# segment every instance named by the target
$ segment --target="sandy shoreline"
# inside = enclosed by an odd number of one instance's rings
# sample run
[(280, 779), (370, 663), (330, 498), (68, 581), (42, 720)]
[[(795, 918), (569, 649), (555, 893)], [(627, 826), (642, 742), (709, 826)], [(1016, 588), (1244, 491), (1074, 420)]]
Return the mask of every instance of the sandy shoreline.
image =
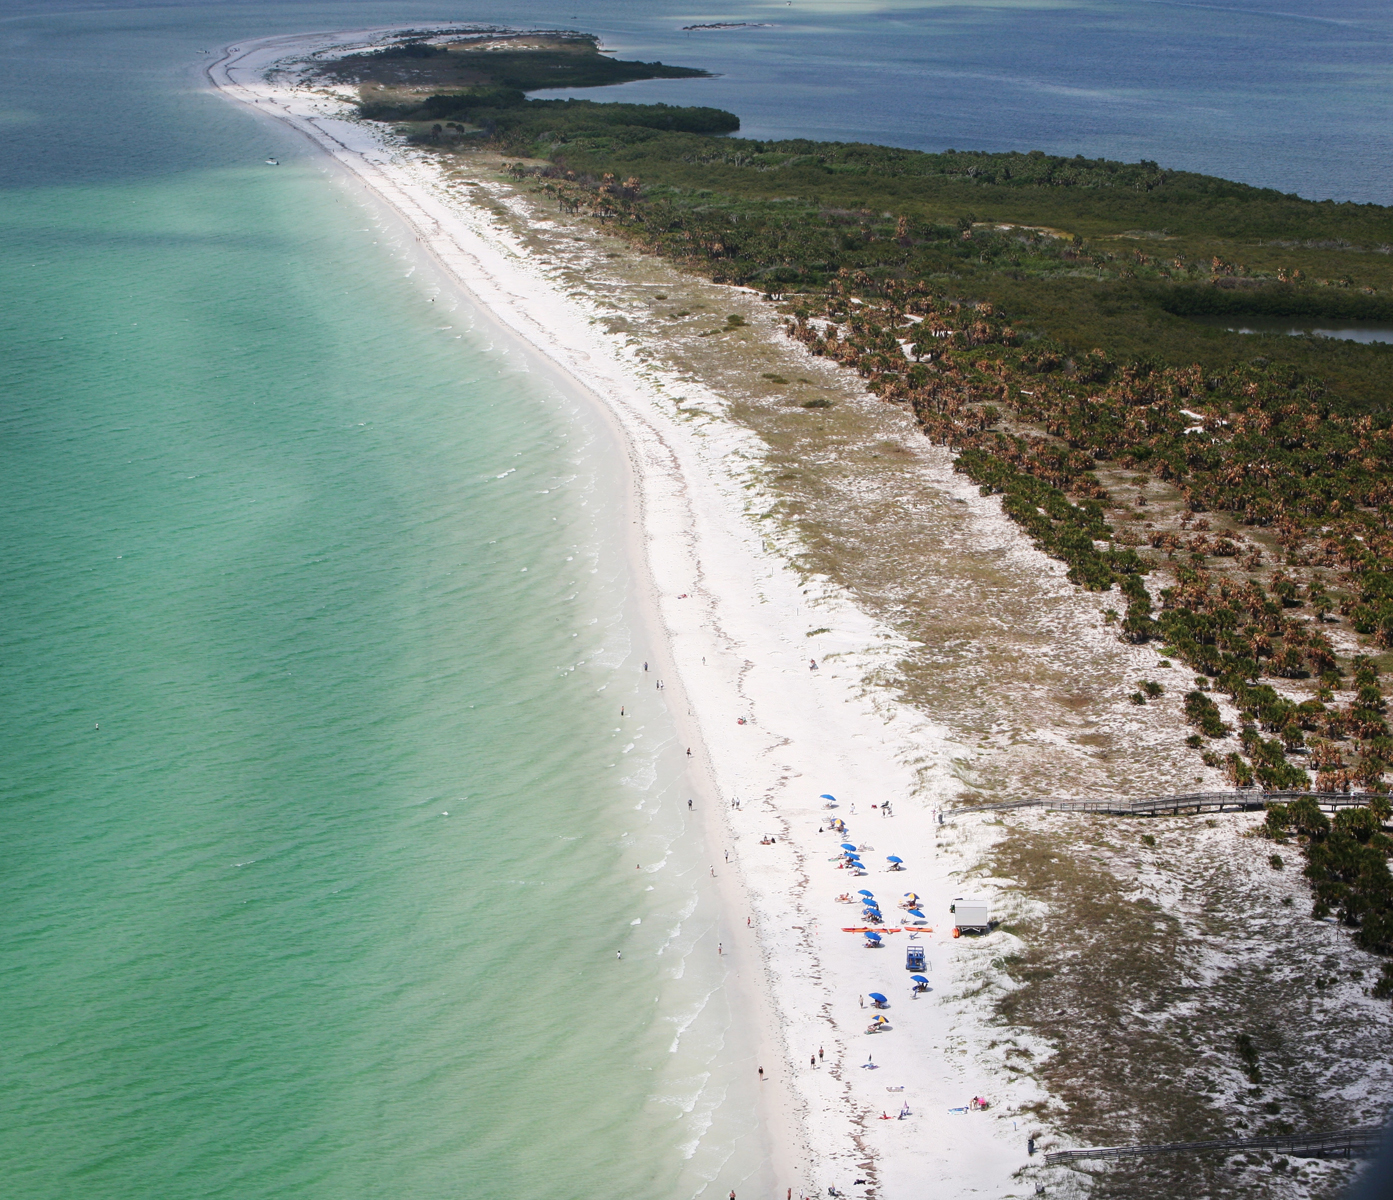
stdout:
[[(723, 399), (642, 364), (621, 335), (606, 333), (584, 298), (446, 180), (428, 156), (394, 147), (380, 131), (341, 117), (339, 101), (263, 78), (274, 63), (335, 45), (368, 42), (373, 31), (272, 38), (238, 44), (208, 70), (219, 92), (297, 129), (356, 176), (399, 215), (422, 245), (494, 319), (591, 395), (620, 432), (632, 468), (634, 557), (649, 585), (641, 596), (670, 710), (696, 761), (693, 782), (711, 845), (730, 852), (714, 865), (721, 891), (732, 1003), (751, 1013), (761, 1029), (762, 1102), (777, 1195), (826, 1195), (830, 1185), (849, 1195), (999, 1195), (1034, 1189), (1011, 1177), (1027, 1163), (1021, 1105), (1037, 1098), (1033, 1083), (984, 1075), (976, 1050), (984, 1023), (949, 981), (974, 967), (975, 956), (949, 938), (948, 904), (969, 887), (955, 877), (960, 860), (936, 851), (935, 808), (946, 806), (959, 787), (951, 761), (962, 750), (920, 715), (864, 688), (866, 675), (892, 658), (901, 639), (856, 609), (836, 588), (803, 579), (771, 548), (750, 513), (750, 468), (762, 455), (757, 438), (721, 415)], [(935, 991), (912, 1001), (903, 961), (907, 934), (889, 935), (886, 949), (871, 951), (840, 927), (859, 923), (859, 911), (832, 899), (859, 886), (875, 890), (888, 915), (909, 887), (921, 894), (934, 931), (922, 935)], [(829, 815), (821, 794), (836, 795), (852, 841), (865, 846), (871, 874), (855, 883), (834, 862), (839, 837), (819, 830)], [(893, 1033), (870, 1035), (858, 998), (876, 990), (890, 996)], [(815, 627), (833, 630), (833, 658), (811, 670), (807, 634)], [(673, 393), (713, 417), (699, 423), (679, 414)], [(980, 1093), (994, 1101), (987, 1113), (954, 1111)], [(888, 854), (904, 857), (904, 873), (886, 871)], [(870, 807), (887, 799), (895, 806), (890, 819)]]

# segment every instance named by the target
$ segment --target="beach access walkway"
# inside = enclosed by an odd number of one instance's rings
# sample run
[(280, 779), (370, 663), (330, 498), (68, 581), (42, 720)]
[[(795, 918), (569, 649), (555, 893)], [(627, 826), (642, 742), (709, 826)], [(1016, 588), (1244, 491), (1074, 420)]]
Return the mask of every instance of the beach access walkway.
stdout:
[(1262, 810), (1271, 804), (1310, 798), (1323, 810), (1333, 812), (1343, 808), (1366, 807), (1377, 795), (1369, 793), (1333, 793), (1329, 792), (1245, 790), (1241, 791), (1200, 793), (1159, 797), (1091, 799), (1047, 798), (1030, 798), (985, 805), (960, 806), (947, 810), (947, 815), (1008, 811), (1025, 808), (1042, 807), (1049, 811), (1094, 813), (1118, 816), (1145, 816), (1195, 814), (1213, 812)]
[(1046, 1153), (1046, 1166), (1061, 1165), (1087, 1159), (1122, 1159), (1178, 1152), (1234, 1152), (1262, 1150), (1298, 1157), (1353, 1157), (1373, 1154), (1381, 1147), (1384, 1131), (1379, 1127), (1360, 1127), (1321, 1133), (1304, 1133), (1255, 1138), (1065, 1150)]

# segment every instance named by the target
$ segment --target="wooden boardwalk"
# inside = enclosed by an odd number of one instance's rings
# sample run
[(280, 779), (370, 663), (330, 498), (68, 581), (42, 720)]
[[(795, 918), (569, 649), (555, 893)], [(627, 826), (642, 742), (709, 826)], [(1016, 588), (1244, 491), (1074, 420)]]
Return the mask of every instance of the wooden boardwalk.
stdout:
[(1093, 813), (1118, 816), (1147, 816), (1193, 814), (1212, 812), (1262, 810), (1270, 804), (1305, 798), (1314, 800), (1323, 811), (1333, 812), (1343, 808), (1365, 807), (1374, 794), (1285, 791), (1263, 792), (1256, 790), (1201, 793), (1159, 797), (1091, 799), (1047, 798), (1032, 798), (979, 806), (963, 806), (949, 810), (953, 816), (979, 812), (999, 812), (1039, 806), (1050, 811)]
[(1046, 1153), (1046, 1165), (1058, 1165), (1086, 1159), (1122, 1159), (1177, 1152), (1235, 1152), (1261, 1150), (1298, 1157), (1347, 1157), (1369, 1155), (1377, 1152), (1381, 1145), (1384, 1131), (1379, 1127), (1363, 1127), (1332, 1132), (1283, 1135), (1273, 1137), (1067, 1150)]

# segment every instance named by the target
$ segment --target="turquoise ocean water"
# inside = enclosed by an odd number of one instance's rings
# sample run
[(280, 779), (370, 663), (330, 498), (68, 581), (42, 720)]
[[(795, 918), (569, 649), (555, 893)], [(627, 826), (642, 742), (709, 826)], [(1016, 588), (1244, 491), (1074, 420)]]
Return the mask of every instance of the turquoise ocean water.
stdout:
[(68, 164), (60, 182), (10, 188), (0, 209), (2, 387), (4, 777), (0, 957), (0, 1156), (14, 1197), (478, 1197), (677, 1196), (757, 1178), (761, 1153), (742, 1043), (721, 988), (706, 857), (685, 806), (682, 753), (641, 662), (649, 653), (632, 615), (633, 573), (623, 553), (619, 453), (595, 415), (440, 289), (391, 220), (291, 136), (195, 89), (196, 41), (165, 14), (72, 19), (106, 64), (132, 52), (98, 114), (111, 161)]
[[(29, 1198), (663, 1197), (768, 1193), (747, 1032), (734, 1017), (713, 948), (722, 931), (703, 882), (709, 855), (685, 808), (684, 756), (642, 665), (650, 650), (633, 610), (634, 574), (617, 535), (623, 516), (619, 450), (589, 407), (442, 288), (391, 219), (290, 135), (201, 90), (201, 51), (262, 33), (460, 18), (592, 28), (634, 53), (722, 69), (694, 93), (746, 113), (752, 132), (865, 136), (910, 144), (1023, 144), (1164, 159), (1144, 144), (1149, 129), (1202, 162), (1203, 137), (1258, 79), (1217, 74), (1190, 49), (1219, 9), (1102, 5), (1000, 9), (780, 7), (782, 28), (721, 41), (681, 35), (680, 24), (775, 13), (579, 7), (367, 4), (5, 5), (0, 8), (0, 507), (0, 713), (4, 714), (0, 790), (0, 1151), (7, 1195)], [(1383, 186), (1367, 166), (1386, 146), (1366, 113), (1383, 26), (1371, 15), (1362, 32), (1313, 9), (1307, 64), (1288, 78), (1302, 116), (1252, 109), (1228, 175), (1364, 200)], [(1179, 78), (1170, 109), (1156, 67), (1143, 105), (1078, 90), (1096, 44), (1079, 33), (1065, 69), (1071, 22), (1150, 62), (1161, 30)], [(1034, 87), (1040, 99), (1016, 142), (1008, 109), (948, 112), (933, 97)], [(787, 88), (795, 63), (836, 43), (846, 70), (826, 91), (828, 120), (810, 119), (807, 82)], [(1238, 11), (1227, 26), (1236, 61), (1288, 37), (1277, 18)], [(1037, 55), (1003, 39), (994, 61), (1011, 85), (983, 79), (995, 11), (999, 31), (1029, 23)], [(1362, 148), (1311, 171), (1329, 129), (1367, 131)], [(888, 54), (913, 81), (890, 96), (875, 81)], [(641, 84), (629, 95), (677, 100), (686, 94)]]

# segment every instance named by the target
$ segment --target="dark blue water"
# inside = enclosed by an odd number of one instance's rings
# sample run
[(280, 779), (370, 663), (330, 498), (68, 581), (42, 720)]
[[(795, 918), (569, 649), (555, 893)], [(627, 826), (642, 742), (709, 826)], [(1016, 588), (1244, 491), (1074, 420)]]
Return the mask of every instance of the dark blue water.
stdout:
[[(871, 141), (923, 149), (1040, 150), (1135, 161), (1143, 158), (1313, 198), (1393, 203), (1393, 8), (1385, 4), (1284, 0), (1227, 5), (1104, 2), (976, 5), (898, 4), (869, 11), (859, 6), (772, 5), (705, 12), (695, 19), (772, 21), (774, 28), (677, 34), (651, 10), (642, 28), (596, 15), (582, 23), (603, 33), (622, 55), (700, 65), (724, 74), (717, 80), (682, 86), (690, 94), (740, 114), (747, 135)], [(626, 99), (672, 99), (673, 85), (649, 81), (620, 88)]]
[[(68, 178), (226, 162), (229, 145), (171, 140), (164, 162), (154, 165), (126, 154), (132, 132), (96, 117), (91, 96), (129, 91), (137, 76), (177, 75), (205, 44), (269, 33), (360, 24), (454, 20), (581, 28), (600, 34), (621, 56), (705, 66), (722, 76), (710, 81), (637, 83), (610, 90), (631, 99), (693, 100), (737, 111), (748, 135), (866, 140), (926, 149), (1032, 149), (1126, 160), (1153, 159), (1170, 168), (1196, 170), (1318, 199), (1393, 203), (1393, 7), (1364, 0), (1263, 0), (1231, 5), (1131, 0), (1055, 4), (942, 5), (765, 4), (696, 10), (665, 0), (639, 5), (598, 0), (509, 4), (436, 3), (281, 3), (69, 6), (83, 15), (62, 20), (63, 5), (8, 3), (0, 55), (6, 74), (0, 117), (11, 147), (0, 164), (0, 180)], [(138, 56), (128, 67), (96, 61), (93, 40), (106, 27)], [(772, 29), (682, 33), (682, 25), (722, 20), (766, 21)], [(140, 119), (157, 127), (166, 117), (151, 100)], [(196, 108), (212, 101), (190, 94), (180, 101)]]

